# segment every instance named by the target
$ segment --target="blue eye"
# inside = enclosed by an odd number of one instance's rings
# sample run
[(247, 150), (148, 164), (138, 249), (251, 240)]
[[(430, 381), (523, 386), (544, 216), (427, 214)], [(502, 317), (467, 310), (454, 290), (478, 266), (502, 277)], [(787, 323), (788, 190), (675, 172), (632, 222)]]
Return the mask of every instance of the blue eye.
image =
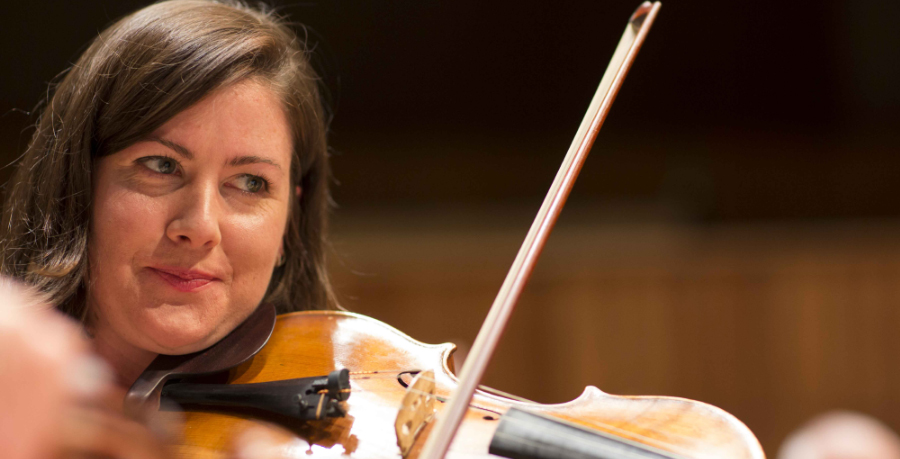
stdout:
[(155, 172), (168, 175), (173, 174), (177, 171), (177, 163), (173, 158), (154, 156), (156, 157), (151, 157), (141, 158), (140, 161), (147, 167)]
[(237, 187), (243, 191), (250, 193), (258, 193), (267, 188), (267, 182), (261, 177), (253, 175), (242, 175), (237, 180)]

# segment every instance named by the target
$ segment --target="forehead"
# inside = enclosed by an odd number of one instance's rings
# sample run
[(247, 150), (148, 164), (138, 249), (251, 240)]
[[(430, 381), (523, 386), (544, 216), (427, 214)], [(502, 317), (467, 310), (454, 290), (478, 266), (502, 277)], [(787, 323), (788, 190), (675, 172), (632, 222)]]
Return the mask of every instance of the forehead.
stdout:
[(255, 155), (276, 161), (285, 168), (289, 166), (293, 150), (292, 131), (281, 100), (271, 89), (255, 81), (245, 81), (217, 89), (194, 105), (176, 115), (151, 134), (183, 145), (190, 150), (206, 157), (213, 156), (227, 159), (237, 156)]

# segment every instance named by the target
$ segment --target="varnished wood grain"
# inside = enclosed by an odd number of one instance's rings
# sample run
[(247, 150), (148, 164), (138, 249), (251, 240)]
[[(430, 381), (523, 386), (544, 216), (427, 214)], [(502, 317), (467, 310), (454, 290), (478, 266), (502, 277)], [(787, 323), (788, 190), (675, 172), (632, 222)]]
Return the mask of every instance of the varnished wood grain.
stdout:
[[(770, 456), (775, 456), (782, 439), (808, 419), (827, 410), (852, 409), (875, 417), (900, 432), (900, 368), (895, 364), (900, 351), (900, 237), (900, 221), (737, 223), (699, 226), (659, 222), (620, 222), (608, 217), (612, 211), (604, 207), (577, 207), (567, 210), (546, 249), (483, 383), (542, 403), (570, 400), (591, 384), (616, 394), (670, 394), (708, 402), (728, 410), (749, 426)], [(392, 324), (424, 342), (455, 342), (463, 348), (474, 336), (513, 256), (531, 212), (478, 211), (450, 213), (444, 208), (428, 214), (385, 209), (359, 220), (345, 220), (335, 240), (342, 259), (331, 266), (344, 306)]]
[[(278, 439), (277, 452), (267, 457), (298, 458), (310, 456), (327, 457), (400, 458), (393, 423), (405, 391), (396, 376), (403, 371), (430, 369), (435, 371), (436, 395), (446, 397), (456, 382), (448, 361), (454, 348), (451, 344), (433, 345), (423, 344), (387, 325), (362, 315), (342, 312), (311, 311), (279, 316), (272, 340), (256, 357), (232, 371), (232, 383), (247, 383), (322, 375), (338, 368), (347, 368), (357, 373), (351, 377), (352, 394), (347, 403), (348, 415), (344, 418), (323, 422), (301, 422), (270, 418), (266, 420), (243, 414), (218, 414), (207, 412), (188, 412), (185, 416), (184, 442), (175, 451), (179, 457), (203, 459), (227, 457), (236, 438), (249, 429), (267, 429), (269, 437)], [(571, 402), (554, 405), (540, 405), (514, 401), (483, 393), (477, 394), (447, 457), (487, 456), (488, 446), (501, 414), (511, 406), (523, 407), (637, 441), (692, 458), (734, 458), (758, 459), (763, 457), (759, 444), (747, 428), (734, 417), (712, 406), (679, 398), (657, 397), (620, 397), (607, 394), (589, 386), (581, 396)], [(421, 439), (412, 450), (411, 457), (415, 458), (421, 446)]]

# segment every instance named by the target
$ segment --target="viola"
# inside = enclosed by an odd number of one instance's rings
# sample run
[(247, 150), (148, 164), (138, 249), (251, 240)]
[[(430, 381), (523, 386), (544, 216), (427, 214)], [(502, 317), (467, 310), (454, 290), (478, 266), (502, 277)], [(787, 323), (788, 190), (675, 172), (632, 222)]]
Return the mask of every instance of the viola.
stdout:
[[(600, 459), (721, 458), (761, 459), (765, 457), (757, 440), (744, 424), (721, 409), (703, 403), (675, 397), (628, 397), (609, 395), (590, 385), (576, 400), (548, 406), (477, 388), (493, 351), (621, 84), (661, 5), (646, 2), (633, 14), (565, 159), (458, 377), (454, 373), (451, 344), (426, 345), (379, 321), (353, 313), (332, 311), (297, 312), (276, 318), (272, 305), (263, 305), (233, 333), (206, 351), (186, 356), (160, 356), (130, 389), (125, 406), (133, 414), (162, 400), (176, 403), (185, 409), (184, 442), (175, 447), (178, 457), (199, 458), (226, 457), (231, 448), (230, 442), (247, 430), (276, 439), (279, 446), (264, 457), (297, 458), (304, 456), (436, 459), (446, 457), (486, 457), (490, 455), (526, 459), (569, 457)], [(226, 380), (215, 384), (189, 380), (197, 374), (221, 372), (230, 368)]]

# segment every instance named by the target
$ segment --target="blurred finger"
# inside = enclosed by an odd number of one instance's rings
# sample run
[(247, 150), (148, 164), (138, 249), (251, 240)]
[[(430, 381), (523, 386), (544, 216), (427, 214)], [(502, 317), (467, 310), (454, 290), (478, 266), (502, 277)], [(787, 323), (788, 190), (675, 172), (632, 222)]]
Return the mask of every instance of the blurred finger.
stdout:
[(283, 459), (286, 451), (290, 451), (292, 446), (294, 446), (295, 438), (291, 435), (284, 433), (281, 429), (274, 426), (255, 425), (247, 428), (239, 434), (235, 436), (233, 445), (234, 459)]
[(114, 412), (94, 408), (74, 407), (66, 413), (61, 434), (61, 444), (60, 457), (65, 457), (83, 455), (89, 457), (93, 456), (108, 457), (119, 459), (163, 459), (167, 457), (165, 446), (146, 426)]
[(17, 459), (44, 457), (55, 447), (55, 436), (60, 424), (59, 407), (69, 404), (74, 397), (71, 386), (68, 382), (69, 363), (88, 353), (88, 345), (80, 334), (76, 325), (40, 302), (39, 298), (17, 283), (0, 276), (0, 366), (0, 405), (4, 413), (0, 417), (0, 446), (4, 458)]

